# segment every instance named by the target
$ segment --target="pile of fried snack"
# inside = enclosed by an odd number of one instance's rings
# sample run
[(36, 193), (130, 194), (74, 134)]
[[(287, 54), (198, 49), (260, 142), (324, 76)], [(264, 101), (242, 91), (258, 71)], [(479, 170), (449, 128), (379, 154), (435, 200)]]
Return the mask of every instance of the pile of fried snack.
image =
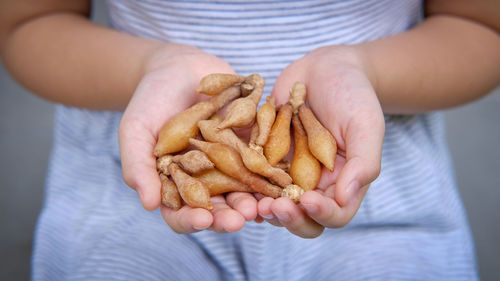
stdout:
[[(258, 108), (265, 82), (259, 74), (253, 74), (247, 77), (235, 74), (209, 74), (202, 79), (196, 91), (201, 94), (210, 95), (208, 99), (195, 104), (176, 115), (165, 123), (160, 131), (154, 154), (157, 158), (157, 169), (162, 183), (161, 192), (162, 203), (168, 207), (177, 210), (184, 204), (194, 207), (213, 209), (209, 197), (235, 191), (256, 193), (275, 198), (282, 196), (298, 202), (301, 194), (316, 187), (321, 177), (321, 164), (333, 171), (337, 146), (335, 140), (331, 134), (317, 119), (309, 107), (305, 104), (306, 88), (303, 83), (297, 82), (290, 91), (289, 102), (278, 107), (275, 106), (273, 97), (268, 97), (265, 104)], [(245, 141), (235, 133), (234, 128), (242, 128), (252, 126), (249, 141)], [(283, 160), (289, 151), (293, 140), (294, 146), (292, 161)], [(228, 104), (225, 116), (220, 116), (219, 111)]]

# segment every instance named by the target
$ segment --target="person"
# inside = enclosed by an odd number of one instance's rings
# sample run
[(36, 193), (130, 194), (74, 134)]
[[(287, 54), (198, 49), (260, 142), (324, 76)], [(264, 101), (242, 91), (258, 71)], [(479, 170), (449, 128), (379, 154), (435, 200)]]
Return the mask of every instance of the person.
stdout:
[[(55, 136), (44, 205), (37, 224), (32, 262), (32, 280), (144, 280), (477, 280), (474, 249), (465, 213), (456, 189), (445, 139), (441, 109), (461, 105), (482, 97), (500, 82), (500, 19), (497, 14), (500, 4), (496, 1), (407, 0), (329, 1), (107, 1), (112, 29), (89, 22), (90, 1), (27, 1), (1, 1), (0, 48), (4, 64), (14, 78), (34, 93), (56, 103)], [(317, 190), (303, 193), (299, 206), (284, 198), (263, 198), (239, 192), (212, 198), (214, 211), (187, 207), (174, 211), (160, 205), (160, 184), (152, 153), (158, 131), (164, 122), (201, 98), (194, 91), (201, 77), (210, 73), (261, 74), (266, 80), (265, 96), (273, 94), (278, 104), (286, 102), (289, 89), (297, 80), (306, 83), (309, 105), (337, 140), (339, 149), (334, 173), (324, 171)]]

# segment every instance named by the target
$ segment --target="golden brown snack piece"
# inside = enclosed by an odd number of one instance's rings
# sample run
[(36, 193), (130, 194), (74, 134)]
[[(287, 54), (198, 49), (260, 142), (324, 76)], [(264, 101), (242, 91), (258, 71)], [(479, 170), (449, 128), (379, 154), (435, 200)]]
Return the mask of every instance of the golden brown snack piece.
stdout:
[(311, 153), (309, 149), (307, 136), (305, 131), (297, 114), (293, 115), (292, 122), (294, 137), (294, 154), (290, 168), (290, 174), (293, 180), (294, 184), (298, 185), (306, 191), (314, 189), (317, 185), (321, 177), (321, 166), (319, 162)]
[(275, 121), (271, 129), (267, 142), (264, 146), (264, 154), (270, 164), (274, 166), (287, 155), (290, 148), (291, 141), (290, 128), (291, 121), (292, 115), (292, 106), (289, 104), (283, 104), (279, 110)]
[(306, 85), (300, 82), (296, 82), (293, 87), (290, 91), (289, 103), (291, 104), (293, 111), (294, 115), (298, 113), (298, 109), (301, 105), (305, 103), (306, 95)]
[(254, 89), (254, 86), (251, 84), (247, 82), (242, 82), (240, 86), (241, 90), (241, 96), (244, 97), (249, 96), (247, 95), (251, 94)]
[(333, 171), (337, 148), (336, 142), (331, 133), (318, 121), (313, 112), (309, 108), (304, 105), (299, 107), (299, 116), (302, 123), (307, 134), (308, 138), (308, 145), (311, 152), (321, 163), (331, 171)]
[(199, 130), (197, 126), (198, 121), (208, 118), (218, 110), (223, 107), (226, 103), (240, 95), (240, 86), (232, 86), (220, 93), (219, 95), (213, 96), (206, 100), (198, 103), (183, 111), (173, 117), (165, 123), (160, 131), (157, 144), (154, 149), (154, 155), (158, 157), (168, 154), (178, 152), (188, 147), (189, 145), (189, 138), (193, 138), (197, 136)]
[(291, 184), (285, 187), (282, 191), (281, 197), (286, 197), (297, 203), (300, 201), (300, 197), (304, 192), (304, 191), (300, 186)]
[(222, 122), (224, 118), (222, 117), (224, 116), (222, 116), (217, 113), (213, 114), (209, 119), (210, 120), (215, 120), (219, 122)]
[(266, 102), (261, 106), (257, 112), (256, 117), (256, 121), (258, 125), (258, 135), (255, 141), (255, 145), (256, 144), (263, 147), (266, 143), (272, 127), (274, 123), (276, 116), (275, 100), (274, 97), (267, 97)]
[(168, 166), (173, 162), (173, 156), (168, 154), (166, 155), (164, 155), (158, 158), (156, 162), (157, 171), (167, 176), (171, 175), (170, 174), (168, 170)]
[(209, 158), (215, 165), (217, 169), (230, 176), (251, 187), (254, 191), (273, 198), (278, 198), (281, 194), (281, 188), (270, 183), (260, 176), (251, 172), (251, 171), (246, 168), (239, 153), (229, 145), (218, 143), (210, 143), (194, 139), (190, 139), (190, 143), (202, 151), (206, 153)]
[(255, 142), (258, 136), (259, 132), (259, 128), (257, 123), (254, 123), (251, 129), (248, 146), (253, 149), (262, 154), (263, 154), (263, 147), (256, 144)]
[[(213, 96), (194, 105), (170, 119), (161, 129), (154, 153), (157, 158), (157, 167), (162, 184), (162, 203), (176, 210), (182, 206), (181, 199), (190, 206), (211, 209), (210, 196), (236, 191), (249, 192), (256, 192), (275, 198), (282, 196), (288, 197), (297, 202), (304, 190), (310, 190), (316, 187), (321, 176), (321, 163), (332, 171), (337, 148), (335, 140), (331, 134), (317, 119), (311, 110), (305, 105), (306, 95), (306, 85), (297, 81), (291, 89), (288, 104), (281, 105), (276, 113), (274, 98), (268, 97), (265, 104), (257, 111), (257, 105), (262, 94), (265, 82), (261, 75), (255, 74), (245, 77), (237, 74), (210, 74), (203, 78), (197, 91)], [(249, 125), (254, 122), (248, 144), (238, 137), (231, 127), (244, 127)], [(295, 148), (292, 163), (282, 160), (288, 155), (291, 144), (291, 123), (293, 123), (293, 136), (295, 140)], [(228, 107), (225, 119), (216, 113), (231, 100), (236, 98)], [(177, 155), (171, 155), (186, 149), (191, 144), (201, 149)], [(208, 142), (196, 140), (199, 130)]]
[(196, 150), (191, 150), (181, 155), (177, 155), (173, 156), (172, 161), (180, 165), (182, 169), (190, 174), (195, 174), (207, 170), (213, 169), (215, 166), (202, 151)]
[(208, 187), (211, 196), (223, 194), (229, 192), (254, 192), (254, 190), (247, 185), (239, 181), (234, 178), (229, 176), (214, 168), (194, 175), (197, 178), (203, 182)]
[(208, 141), (226, 144), (237, 150), (240, 154), (246, 168), (253, 172), (266, 177), (275, 183), (283, 187), (292, 183), (291, 177), (281, 169), (271, 166), (263, 155), (256, 151), (250, 148), (235, 134), (233, 130), (229, 128), (220, 130), (217, 129), (219, 123), (215, 120), (201, 120), (198, 124), (203, 137)]
[(243, 82), (245, 79), (245, 77), (240, 75), (235, 74), (213, 73), (215, 74), (210, 74), (202, 78), (196, 91), (196, 92), (211, 96), (216, 95), (220, 93), (224, 90), (235, 84)]
[(255, 144), (255, 140), (257, 137), (258, 132), (259, 134), (259, 128), (257, 125), (257, 123), (254, 123), (253, 127), (252, 125), (252, 129), (250, 132), (250, 140), (248, 143), (248, 147), (256, 151), (260, 154), (264, 155), (264, 149), (262, 146)]
[(224, 121), (219, 124), (218, 128), (221, 129), (232, 127), (244, 127), (251, 124), (254, 121), (257, 109), (258, 104), (263, 92), (265, 81), (260, 75), (256, 74), (251, 74), (245, 81), (245, 83), (248, 83), (254, 86), (254, 88), (250, 94), (245, 97), (239, 98), (233, 101), (228, 107)]
[(223, 143), (232, 146), (235, 150), (242, 143), (244, 143), (236, 134), (232, 129), (228, 128), (219, 130), (217, 128), (220, 123), (218, 120), (202, 120), (198, 122), (198, 126), (202, 135), (204, 139), (210, 142), (214, 142)]
[(193, 207), (197, 207), (204, 208), (210, 211), (213, 207), (210, 201), (210, 194), (208, 189), (203, 182), (198, 179), (192, 177), (183, 171), (176, 163), (171, 163), (168, 168), (171, 175), (176, 185), (180, 195), (187, 205)]
[(279, 163), (275, 165), (275, 167), (280, 169), (286, 172), (286, 173), (290, 173), (290, 171), (291, 163), (289, 161), (283, 160), (279, 162), (277, 162)]
[(160, 174), (161, 188), (161, 198), (162, 204), (174, 210), (177, 210), (181, 208), (181, 198), (176, 186), (174, 182), (170, 180), (167, 176), (162, 173)]

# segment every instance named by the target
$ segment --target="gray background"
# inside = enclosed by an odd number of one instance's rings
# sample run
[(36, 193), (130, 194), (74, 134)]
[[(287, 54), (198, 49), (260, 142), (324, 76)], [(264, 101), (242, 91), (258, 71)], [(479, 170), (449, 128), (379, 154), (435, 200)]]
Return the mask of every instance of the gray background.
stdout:
[[(0, 172), (0, 221), (2, 225), (0, 235), (0, 280), (29, 280), (29, 275), (33, 232), (38, 213), (42, 205), (44, 181), (52, 138), (53, 105), (29, 93), (12, 80), (1, 64), (0, 73)], [(468, 214), (476, 245), (481, 279), (486, 280), (499, 280), (500, 276), (500, 223), (500, 149), (500, 87), (485, 98), (465, 106), (446, 111), (447, 132), (451, 153), (453, 157), (458, 185)], [(93, 18), (106, 25), (106, 16), (102, 1), (95, 1)]]

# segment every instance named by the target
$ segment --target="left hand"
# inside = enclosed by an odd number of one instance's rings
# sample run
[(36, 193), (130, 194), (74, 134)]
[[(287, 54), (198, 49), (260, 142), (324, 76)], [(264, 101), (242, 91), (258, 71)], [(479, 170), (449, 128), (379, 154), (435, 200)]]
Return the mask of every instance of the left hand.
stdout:
[(332, 134), (337, 141), (338, 149), (333, 173), (324, 168), (319, 185), (315, 190), (306, 192), (301, 196), (299, 205), (286, 198), (273, 199), (267, 196), (258, 202), (258, 214), (274, 225), (286, 227), (293, 234), (306, 238), (313, 238), (321, 235), (325, 227), (336, 228), (345, 226), (355, 215), (371, 183), (380, 174), (382, 145), (385, 132), (384, 118), (380, 104), (370, 80), (366, 65), (361, 53), (353, 47), (345, 46), (332, 46), (318, 49), (289, 65), (281, 74), (276, 83), (272, 93), (276, 98), (277, 104), (286, 103), (293, 84), (298, 81), (305, 83), (307, 90), (307, 102), (318, 119)]

